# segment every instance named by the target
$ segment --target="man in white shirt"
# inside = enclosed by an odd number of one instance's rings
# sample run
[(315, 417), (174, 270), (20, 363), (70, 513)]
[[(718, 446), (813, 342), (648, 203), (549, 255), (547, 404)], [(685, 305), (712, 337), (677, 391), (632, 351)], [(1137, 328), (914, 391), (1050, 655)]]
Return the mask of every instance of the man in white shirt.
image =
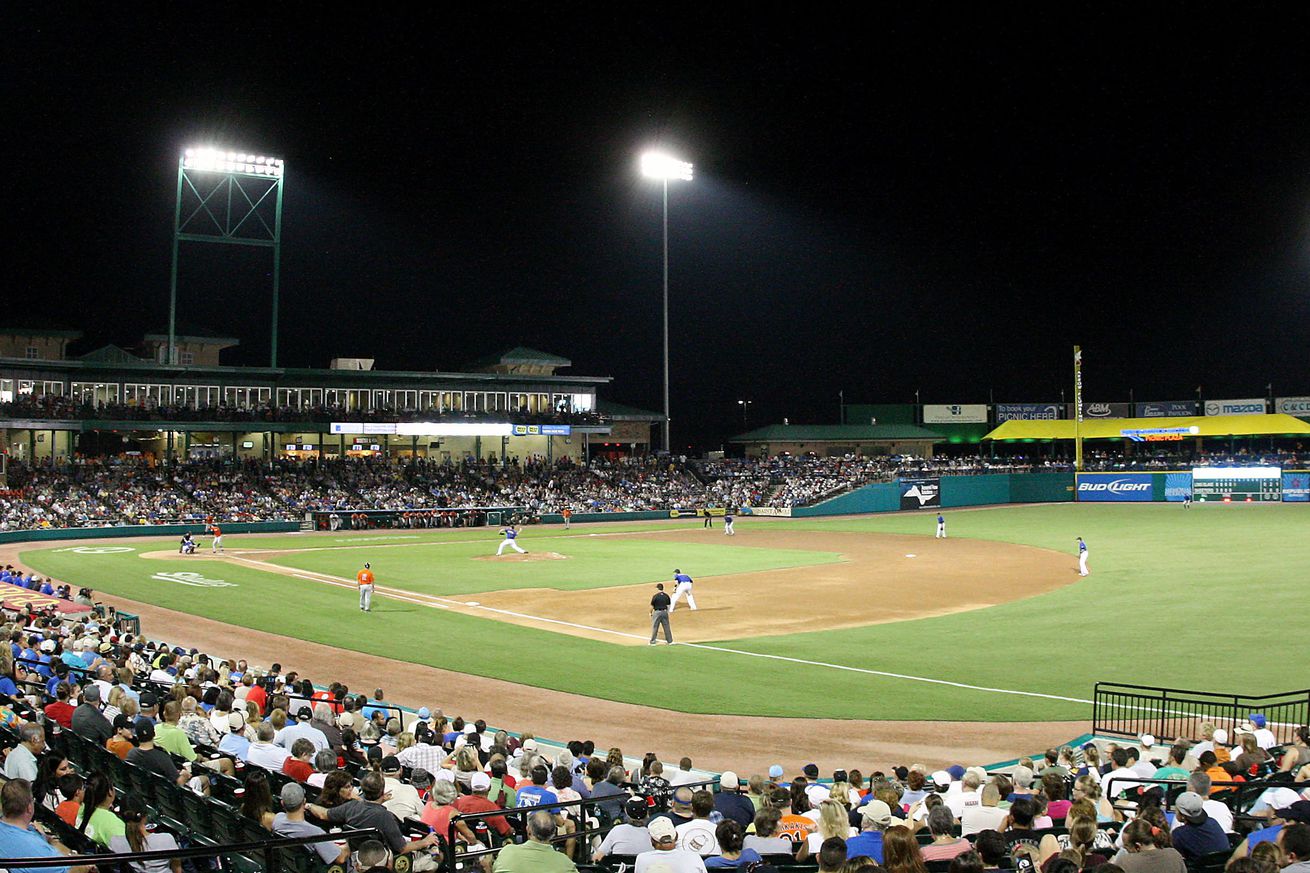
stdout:
[(691, 806), (693, 816), (692, 820), (676, 826), (677, 844), (679, 848), (704, 856), (718, 855), (720, 851), (716, 835), (716, 824), (709, 819), (714, 810), (713, 795), (707, 791), (698, 791), (693, 795)]
[[(1212, 782), (1211, 777), (1203, 771), (1196, 771), (1189, 776), (1187, 784), (1187, 791), (1194, 792), (1204, 799), (1202, 806), (1207, 815), (1218, 823), (1225, 833), (1234, 833), (1234, 816), (1229, 807), (1220, 801), (1209, 799)], [(1172, 828), (1175, 829), (1184, 822), (1181, 816), (1176, 816)]]
[(385, 791), (390, 795), (382, 805), (403, 821), (406, 817), (419, 818), (423, 812), (424, 804), (416, 788), (409, 784), (400, 781), (402, 767), (398, 758), (394, 755), (384, 757), (381, 763), (381, 771), (384, 778)]
[(1105, 796), (1112, 802), (1125, 791), (1140, 784), (1141, 775), (1129, 767), (1130, 755), (1126, 748), (1121, 747), (1115, 749), (1112, 754), (1112, 759), (1115, 765), (1114, 769), (1104, 775), (1101, 782), (1105, 789)]
[(1258, 746), (1263, 749), (1267, 750), (1279, 744), (1275, 736), (1272, 731), (1268, 730), (1266, 717), (1260, 713), (1252, 713), (1250, 716), (1250, 721), (1255, 728), (1254, 733)]
[(647, 824), (649, 807), (645, 799), (635, 797), (630, 799), (623, 805), (626, 821), (617, 825), (610, 830), (593, 856), (593, 862), (600, 863), (607, 855), (637, 855), (649, 851), (652, 843)]
[(968, 836), (988, 829), (1000, 831), (1006, 816), (1006, 811), (998, 806), (1001, 799), (999, 790), (994, 782), (990, 782), (981, 789), (979, 805), (964, 808), (961, 817), (961, 835)]
[(688, 757), (683, 757), (680, 761), (678, 770), (670, 772), (666, 771), (666, 776), (671, 786), (677, 787), (677, 786), (690, 784), (702, 780), (691, 772), (692, 766), (692, 760)]
[(653, 870), (662, 873), (706, 873), (705, 863), (700, 855), (678, 847), (678, 836), (672, 823), (668, 818), (660, 817), (652, 820), (648, 826), (652, 851), (646, 851), (636, 856), (635, 873), (648, 873)]
[(977, 773), (971, 770), (966, 772), (962, 780), (962, 791), (953, 793), (949, 791), (944, 798), (945, 805), (949, 808), (954, 818), (962, 821), (965, 809), (982, 805), (981, 793), (979, 789), (981, 782)]
[(288, 750), (274, 743), (275, 732), (271, 724), (266, 721), (260, 723), (256, 731), (256, 741), (250, 744), (246, 756), (247, 762), (273, 772), (281, 772), (284, 762), (290, 755)]
[(311, 726), (312, 710), (308, 705), (301, 705), (297, 712), (297, 723), (289, 723), (275, 734), (274, 743), (288, 750), (296, 739), (303, 738), (308, 739), (315, 745), (315, 751), (331, 748), (326, 736), (320, 729)]

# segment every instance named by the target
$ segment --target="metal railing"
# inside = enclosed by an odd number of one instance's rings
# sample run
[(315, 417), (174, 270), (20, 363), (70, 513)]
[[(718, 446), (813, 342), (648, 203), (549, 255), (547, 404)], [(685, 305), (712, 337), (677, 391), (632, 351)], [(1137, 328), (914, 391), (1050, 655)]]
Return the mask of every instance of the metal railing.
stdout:
[(1279, 743), (1290, 743), (1297, 728), (1310, 723), (1310, 689), (1267, 695), (1224, 694), (1099, 681), (1094, 688), (1093, 731), (1096, 735), (1134, 737), (1150, 733), (1160, 742), (1200, 738), (1200, 727), (1204, 722), (1226, 730), (1234, 740), (1234, 729), (1253, 713), (1261, 713)]

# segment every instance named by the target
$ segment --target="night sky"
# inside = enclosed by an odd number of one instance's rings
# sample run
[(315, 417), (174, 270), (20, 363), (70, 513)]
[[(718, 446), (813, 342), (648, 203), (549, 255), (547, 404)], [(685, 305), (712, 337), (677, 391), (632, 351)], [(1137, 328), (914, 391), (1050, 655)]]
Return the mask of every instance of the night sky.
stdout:
[[(852, 402), (985, 402), (1050, 401), (1071, 385), (1071, 345), (1084, 345), (1086, 400), (1210, 397), (1310, 394), (1310, 64), (1306, 61), (1307, 6), (1254, 4), (1221, 18), (1198, 4), (993, 4), (978, 12), (940, 4), (864, 5), (857, 17), (817, 16), (803, 5), (761, 18), (763, 6), (574, 7), (404, 18), (381, 7), (304, 5), (284, 19), (273, 7), (128, 4), (93, 18), (50, 3), (5, 9), (8, 249), (4, 321), (82, 328), (81, 352), (165, 326), (177, 155), (185, 145), (215, 143), (286, 159), (281, 364), (324, 367), (332, 356), (376, 357), (378, 369), (456, 369), (503, 347), (524, 344), (572, 358), (574, 373), (614, 376), (603, 397), (655, 410), (661, 406), (660, 188), (637, 172), (640, 151), (658, 145), (695, 164), (696, 180), (669, 188), (674, 440), (710, 449), (741, 428), (740, 398), (753, 400), (750, 423), (836, 421), (839, 390)], [(180, 322), (240, 337), (229, 363), (268, 362), (269, 256), (262, 251), (191, 245), (181, 253)]]

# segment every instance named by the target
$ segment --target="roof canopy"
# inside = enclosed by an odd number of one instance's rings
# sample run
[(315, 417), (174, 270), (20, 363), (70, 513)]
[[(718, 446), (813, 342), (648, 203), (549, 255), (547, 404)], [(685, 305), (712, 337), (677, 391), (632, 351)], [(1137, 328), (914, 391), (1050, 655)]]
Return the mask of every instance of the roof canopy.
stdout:
[(910, 425), (770, 425), (734, 437), (729, 441), (734, 443), (823, 442), (839, 442), (843, 443), (897, 440), (927, 440), (935, 442), (942, 441), (942, 434)]
[[(1133, 418), (1084, 420), (1081, 424), (1082, 439), (1125, 439), (1124, 430), (1148, 429), (1197, 428), (1193, 435), (1202, 437), (1255, 436), (1274, 436), (1310, 434), (1310, 423), (1285, 414)], [(1003, 423), (989, 433), (984, 439), (1003, 440), (1071, 440), (1075, 438), (1075, 420), (1047, 420), (1031, 421), (1011, 420)]]

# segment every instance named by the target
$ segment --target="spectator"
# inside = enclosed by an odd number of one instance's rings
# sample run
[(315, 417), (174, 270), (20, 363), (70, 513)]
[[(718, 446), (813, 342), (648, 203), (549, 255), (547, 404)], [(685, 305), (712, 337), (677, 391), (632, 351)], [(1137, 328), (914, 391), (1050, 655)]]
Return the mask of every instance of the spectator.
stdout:
[[(381, 803), (385, 793), (385, 783), (380, 773), (369, 773), (361, 779), (362, 798), (347, 799), (329, 809), (315, 804), (308, 804), (307, 809), (314, 816), (334, 824), (343, 824), (352, 829), (378, 829), (382, 834), (386, 845), (395, 855), (410, 854), (432, 846), (436, 840), (436, 833), (431, 833), (418, 840), (406, 841), (400, 830), (398, 821)], [(328, 793), (332, 780), (325, 782), (324, 795)]]
[[(57, 857), (70, 854), (67, 849), (57, 842), (51, 840), (33, 824), (35, 809), (30, 783), (26, 778), (9, 778), (0, 791), (0, 857), (13, 858)], [(95, 873), (95, 866), (45, 867), (51, 873)]]
[[(647, 871), (669, 871), (669, 873), (704, 873), (706, 869), (705, 862), (699, 854), (679, 847), (679, 838), (675, 827), (668, 817), (658, 817), (651, 820), (648, 826), (651, 850), (637, 855), (635, 866), (636, 873), (647, 873)], [(495, 873), (501, 873), (498, 865)]]
[[(110, 851), (121, 854), (171, 851), (179, 848), (175, 838), (165, 830), (149, 831), (148, 826), (148, 812), (144, 803), (137, 798), (128, 796), (120, 803), (120, 813), (125, 830), (125, 834), (113, 836), (108, 843)], [(179, 858), (131, 862), (128, 866), (137, 873), (182, 873), (182, 863)]]
[[(386, 756), (381, 763), (381, 770), (384, 780), (385, 791), (388, 796), (383, 805), (399, 819), (420, 817), (424, 810), (424, 803), (417, 790), (410, 784), (401, 781), (402, 768), (399, 759), (394, 756)], [(325, 749), (324, 751), (331, 755), (331, 750)], [(302, 741), (297, 740), (297, 746)]]
[(647, 825), (649, 806), (643, 798), (631, 798), (626, 803), (624, 809), (625, 821), (616, 825), (606, 834), (599, 847), (593, 854), (593, 861), (599, 863), (610, 855), (636, 855), (649, 850), (651, 845), (651, 839)]
[(847, 858), (870, 857), (880, 864), (884, 863), (884, 834), (892, 823), (892, 815), (890, 807), (885, 802), (875, 799), (867, 803), (861, 810), (861, 831), (858, 835), (847, 840)]
[[(484, 773), (475, 773), (471, 780), (471, 790), (469, 794), (458, 797), (454, 803), (456, 810), (463, 814), (471, 814), (493, 812), (504, 808), (489, 800), (488, 795), (491, 788), (491, 778)], [(494, 830), (502, 839), (511, 836), (512, 828), (504, 816), (493, 816), (484, 819), (488, 827)]]
[(111, 839), (125, 835), (125, 823), (112, 811), (116, 793), (109, 777), (106, 773), (94, 772), (87, 781), (84, 790), (84, 800), (81, 806), (78, 830), (90, 839), (105, 848), (109, 848)]
[[(282, 810), (273, 817), (272, 830), (275, 835), (286, 837), (307, 837), (325, 835), (323, 830), (305, 820), (305, 791), (299, 784), (287, 783), (281, 788), (280, 797)], [(326, 839), (322, 841), (309, 844), (305, 847), (317, 855), (325, 865), (344, 864), (349, 860), (350, 848), (344, 845), (339, 849), (335, 843)]]
[(927, 823), (932, 839), (932, 843), (922, 848), (921, 853), (924, 861), (946, 861), (973, 848), (969, 840), (954, 835), (955, 821), (948, 806), (942, 805), (931, 810), (927, 817)]
[(529, 814), (527, 820), (527, 842), (507, 845), (497, 854), (492, 873), (572, 873), (577, 869), (575, 864), (564, 855), (556, 851), (551, 842), (556, 834), (556, 818), (547, 811), (538, 811)]
[(135, 730), (135, 736), (137, 747), (129, 751), (126, 762), (141, 767), (180, 784), (191, 778), (191, 773), (188, 764), (179, 770), (174, 763), (172, 757), (164, 750), (156, 747), (154, 722), (138, 720)]
[(926, 868), (918, 844), (910, 828), (903, 826), (895, 826), (888, 829), (884, 837), (884, 859), (883, 866), (887, 873), (926, 873)]
[[(715, 832), (716, 839), (719, 849), (718, 855), (704, 859), (706, 869), (738, 869), (747, 865), (761, 862), (763, 858), (754, 850), (744, 848), (744, 828), (736, 820), (726, 819), (717, 825)], [(845, 845), (844, 838), (840, 843), (844, 857)]]
[(844, 870), (848, 859), (848, 851), (846, 841), (839, 837), (831, 837), (824, 840), (817, 853), (818, 873), (839, 873)]
[(714, 810), (713, 795), (707, 791), (695, 791), (691, 799), (691, 820), (674, 826), (678, 837), (678, 847), (704, 857), (719, 854), (720, 848), (717, 842), (715, 824), (709, 819)]
[(1173, 847), (1186, 859), (1198, 858), (1216, 852), (1229, 850), (1228, 840), (1220, 825), (1205, 812), (1202, 796), (1189, 790), (1180, 795), (1174, 803), (1175, 815), (1183, 820), (1183, 824), (1176, 828), (1172, 834)]
[[(312, 742), (308, 738), (297, 738), (292, 744), (290, 756), (283, 761), (282, 773), (299, 782), (306, 782), (315, 772), (313, 760), (316, 751)], [(330, 754), (330, 750), (324, 750)]]
[(271, 829), (274, 817), (272, 796), (268, 777), (264, 771), (253, 769), (246, 774), (243, 784), (244, 793), (242, 798), (241, 811), (243, 816), (257, 823), (265, 829)]
[(100, 711), (100, 686), (90, 683), (82, 691), (82, 703), (77, 706), (71, 719), (72, 731), (99, 746), (103, 746), (113, 735), (114, 731), (112, 725)]
[(1123, 850), (1116, 855), (1113, 862), (1127, 873), (1185, 873), (1187, 868), (1183, 856), (1169, 845), (1169, 833), (1142, 819), (1136, 819), (1124, 827), (1122, 834)]
[(6, 779), (20, 779), (28, 781), (28, 791), (39, 776), (37, 758), (46, 750), (45, 730), (37, 723), (26, 723), (19, 730), (19, 742), (9, 753), (5, 759), (4, 774)]

